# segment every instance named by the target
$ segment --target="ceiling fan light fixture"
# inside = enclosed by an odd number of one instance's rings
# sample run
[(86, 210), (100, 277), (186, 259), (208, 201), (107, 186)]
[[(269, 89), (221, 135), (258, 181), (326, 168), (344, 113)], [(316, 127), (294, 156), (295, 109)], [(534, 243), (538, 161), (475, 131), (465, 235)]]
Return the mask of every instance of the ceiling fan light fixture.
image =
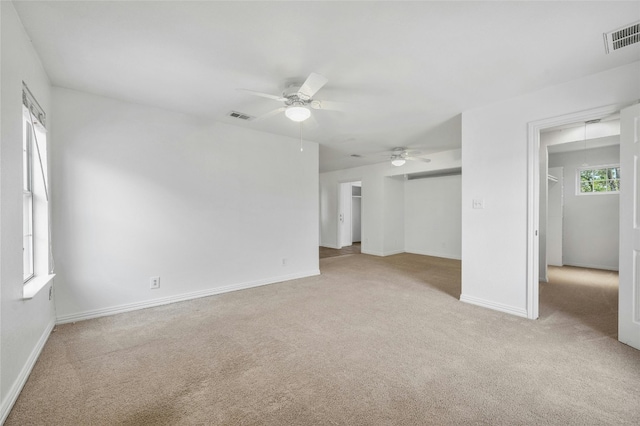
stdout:
[(304, 121), (310, 117), (311, 113), (309, 109), (303, 106), (298, 106), (294, 105), (287, 108), (285, 112), (286, 117), (295, 122), (300, 122)]
[(392, 165), (398, 167), (404, 165), (406, 162), (406, 160), (400, 157), (396, 158), (393, 158), (391, 162)]

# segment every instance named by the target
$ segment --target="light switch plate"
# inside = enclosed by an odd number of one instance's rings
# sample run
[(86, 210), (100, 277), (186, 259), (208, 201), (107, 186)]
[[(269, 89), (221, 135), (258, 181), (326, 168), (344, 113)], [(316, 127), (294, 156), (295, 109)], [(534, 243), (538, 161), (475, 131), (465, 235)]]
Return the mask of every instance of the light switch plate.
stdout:
[(484, 200), (482, 199), (474, 199), (472, 205), (473, 209), (484, 209)]

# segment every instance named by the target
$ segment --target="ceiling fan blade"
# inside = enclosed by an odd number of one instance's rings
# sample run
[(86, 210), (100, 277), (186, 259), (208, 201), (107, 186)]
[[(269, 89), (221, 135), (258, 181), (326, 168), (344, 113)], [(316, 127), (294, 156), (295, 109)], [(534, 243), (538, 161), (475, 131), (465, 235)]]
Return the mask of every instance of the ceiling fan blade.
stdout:
[(255, 91), (247, 89), (237, 89), (238, 91), (242, 91), (253, 95), (267, 98), (278, 101), (285, 101), (286, 99), (281, 96), (273, 95), (265, 93)]
[(320, 75), (312, 72), (309, 76), (299, 89), (297, 93), (300, 98), (305, 99), (309, 99), (328, 82), (328, 79)]
[(345, 112), (348, 108), (346, 104), (338, 102), (332, 101), (314, 101), (309, 104), (311, 108), (319, 110), (327, 110)]
[(406, 156), (408, 157), (404, 157), (404, 159), (412, 161), (419, 161), (427, 163), (431, 162), (431, 160), (429, 159), (422, 158), (416, 157), (412, 157)]
[(285, 111), (286, 107), (282, 107), (273, 110), (267, 113), (257, 117), (252, 121), (260, 121), (274, 116), (284, 111)]

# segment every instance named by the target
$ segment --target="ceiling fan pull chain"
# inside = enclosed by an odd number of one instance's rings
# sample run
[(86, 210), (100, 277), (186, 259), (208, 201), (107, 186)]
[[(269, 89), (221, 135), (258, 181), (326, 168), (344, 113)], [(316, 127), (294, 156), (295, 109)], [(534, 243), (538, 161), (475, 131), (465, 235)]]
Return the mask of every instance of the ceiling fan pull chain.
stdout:
[(303, 122), (300, 122), (300, 134), (299, 132), (300, 140), (300, 152), (303, 152), (302, 137), (302, 130)]

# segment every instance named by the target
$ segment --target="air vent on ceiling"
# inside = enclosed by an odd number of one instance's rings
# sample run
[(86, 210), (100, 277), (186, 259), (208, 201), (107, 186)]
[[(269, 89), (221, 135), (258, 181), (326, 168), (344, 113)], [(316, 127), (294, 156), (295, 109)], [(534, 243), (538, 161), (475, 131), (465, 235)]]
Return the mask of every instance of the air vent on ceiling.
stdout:
[(235, 111), (231, 111), (228, 115), (229, 117), (236, 118), (242, 120), (249, 121), (256, 118), (247, 114), (242, 113)]
[(363, 156), (359, 154), (351, 154), (350, 156), (354, 158), (362, 158)]
[(627, 26), (604, 34), (605, 48), (607, 54), (615, 50), (640, 42), (640, 21)]

